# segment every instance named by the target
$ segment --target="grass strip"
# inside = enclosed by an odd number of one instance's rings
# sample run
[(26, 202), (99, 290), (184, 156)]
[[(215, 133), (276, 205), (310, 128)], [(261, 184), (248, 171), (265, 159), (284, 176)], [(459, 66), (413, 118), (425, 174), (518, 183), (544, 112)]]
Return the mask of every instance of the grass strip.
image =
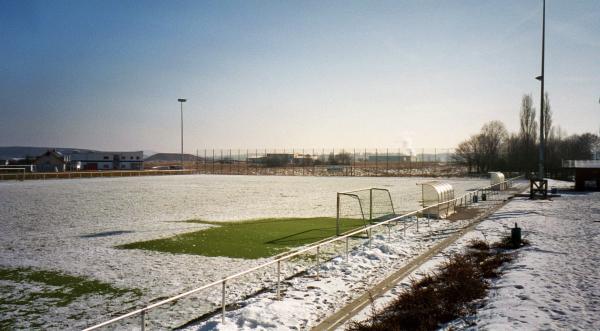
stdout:
[[(121, 245), (116, 247), (123, 249), (141, 249), (180, 254), (190, 254), (214, 257), (219, 256), (237, 258), (252, 259), (268, 257), (288, 251), (292, 248), (316, 242), (336, 235), (336, 219), (328, 217), (316, 217), (312, 218), (273, 218), (233, 222), (212, 222), (192, 220), (187, 222), (210, 224), (215, 226), (203, 230), (181, 234), (170, 237)], [(340, 231), (344, 232), (364, 226), (363, 219), (345, 219), (340, 222)]]
[(0, 317), (0, 330), (11, 329), (16, 321), (9, 316), (16, 310), (22, 316), (35, 316), (44, 314), (44, 310), (67, 306), (79, 298), (91, 295), (100, 295), (112, 298), (130, 294), (135, 298), (140, 297), (142, 293), (137, 289), (128, 289), (116, 288), (109, 284), (79, 276), (74, 276), (55, 271), (26, 268), (10, 268), (0, 267), (0, 280), (3, 284), (3, 292), (13, 294), (0, 296)]

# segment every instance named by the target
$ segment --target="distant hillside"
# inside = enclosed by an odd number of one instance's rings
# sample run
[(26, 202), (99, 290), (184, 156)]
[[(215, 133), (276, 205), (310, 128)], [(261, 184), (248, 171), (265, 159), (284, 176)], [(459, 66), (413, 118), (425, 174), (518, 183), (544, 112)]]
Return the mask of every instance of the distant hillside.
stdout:
[[(149, 157), (144, 160), (146, 162), (177, 162), (181, 160), (181, 154), (177, 153), (158, 153)], [(196, 156), (191, 154), (184, 154), (184, 161), (196, 161)]]
[(83, 152), (87, 152), (94, 151), (88, 149), (68, 148), (46, 147), (15, 146), (11, 146), (7, 147), (0, 147), (0, 159), (22, 158), (31, 157), (36, 157), (44, 153), (50, 149), (54, 149), (59, 152), (66, 155), (74, 153), (76, 151)]

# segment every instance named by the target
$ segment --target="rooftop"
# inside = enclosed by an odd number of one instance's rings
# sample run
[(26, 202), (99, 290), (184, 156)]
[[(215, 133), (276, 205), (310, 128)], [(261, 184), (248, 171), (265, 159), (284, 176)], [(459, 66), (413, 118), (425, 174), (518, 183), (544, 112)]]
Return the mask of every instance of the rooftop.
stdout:
[(587, 168), (600, 169), (600, 160), (563, 160), (562, 163), (562, 167), (565, 168)]

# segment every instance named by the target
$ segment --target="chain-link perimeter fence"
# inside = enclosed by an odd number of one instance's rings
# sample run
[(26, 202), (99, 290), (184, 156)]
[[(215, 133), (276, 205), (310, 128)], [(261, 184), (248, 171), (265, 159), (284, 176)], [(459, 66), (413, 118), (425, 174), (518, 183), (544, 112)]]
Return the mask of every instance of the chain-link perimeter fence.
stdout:
[[(195, 157), (183, 163), (186, 169), (193, 169), (196, 173), (205, 174), (250, 175), (281, 175), (298, 176), (303, 175), (326, 176), (459, 176), (466, 174), (468, 169), (454, 161), (454, 148), (424, 148), (414, 149), (392, 148), (346, 148), (342, 149), (308, 148), (256, 149), (197, 149)], [(144, 165), (146, 169), (162, 166), (170, 162), (166, 161), (148, 159)], [(171, 161), (175, 165), (180, 161)]]

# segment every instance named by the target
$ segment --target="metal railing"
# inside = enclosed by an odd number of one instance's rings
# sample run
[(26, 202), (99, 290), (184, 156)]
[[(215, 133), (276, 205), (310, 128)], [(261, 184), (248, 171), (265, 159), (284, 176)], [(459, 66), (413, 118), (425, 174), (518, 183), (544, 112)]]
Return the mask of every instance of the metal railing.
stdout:
[[(397, 216), (381, 222), (349, 232), (295, 251), (291, 253), (265, 263), (223, 278), (210, 283), (162, 300), (84, 329), (84, 331), (96, 330), (123, 320), (130, 317), (139, 316), (141, 330), (145, 330), (146, 316), (150, 310), (178, 300), (204, 290), (220, 285), (222, 293), (221, 300), (221, 320), (224, 321), (226, 309), (226, 287), (229, 282), (258, 270), (266, 268), (277, 264), (276, 299), (279, 299), (281, 295), (281, 263), (308, 252), (316, 251), (316, 279), (320, 279), (320, 251), (323, 246), (338, 242), (345, 241), (345, 260), (349, 261), (349, 239), (357, 235), (367, 232), (369, 235), (369, 244), (371, 240), (370, 235), (372, 230), (382, 226), (388, 226), (388, 240), (390, 235), (390, 225), (396, 224), (408, 218), (416, 217), (417, 232), (419, 227), (418, 219), (418, 215), (427, 209), (437, 206), (429, 206), (412, 212)], [(523, 178), (523, 176), (519, 176), (507, 180), (503, 182), (477, 189), (452, 200), (441, 202), (442, 205), (451, 202), (455, 204), (459, 203), (462, 207), (476, 202), (472, 197), (487, 194), (493, 194), (498, 191), (512, 187), (514, 181)], [(407, 230), (407, 222), (404, 222), (403, 232)], [(497, 186), (498, 190), (494, 190)]]
[[(8, 178), (21, 181), (25, 180), (25, 176), (26, 174), (27, 168), (15, 166), (0, 166), (0, 180), (3, 180), (5, 177)], [(3, 173), (4, 170), (7, 173)]]

